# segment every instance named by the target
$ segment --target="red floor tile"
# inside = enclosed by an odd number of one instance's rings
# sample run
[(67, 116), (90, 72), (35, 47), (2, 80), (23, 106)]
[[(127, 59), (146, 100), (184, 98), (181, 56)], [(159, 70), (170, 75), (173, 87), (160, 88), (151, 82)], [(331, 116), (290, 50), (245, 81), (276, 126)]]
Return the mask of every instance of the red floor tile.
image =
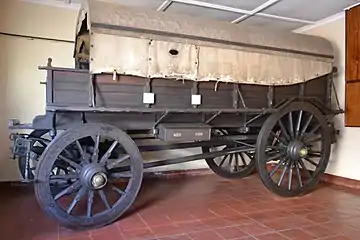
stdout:
[(280, 233), (289, 239), (294, 240), (310, 240), (317, 239), (317, 237), (315, 237), (312, 235), (308, 233), (303, 230), (299, 229), (288, 229), (290, 230), (285, 230), (280, 232)]
[(138, 214), (134, 214), (129, 216), (128, 216), (125, 218), (117, 221), (116, 224), (120, 229), (124, 231), (136, 229), (148, 227)]
[(4, 188), (3, 193), (0, 197), (0, 225), (1, 237), (8, 240), (108, 240), (112, 239), (121, 240), (208, 240), (215, 239), (224, 240), (228, 239), (245, 240), (305, 240), (309, 239), (330, 240), (359, 240), (360, 232), (360, 192), (346, 190), (321, 184), (315, 191), (305, 196), (293, 198), (284, 198), (277, 196), (266, 190), (256, 174), (245, 179), (233, 180), (224, 179), (215, 175), (210, 175), (195, 177), (188, 177), (181, 179), (144, 179), (144, 183), (141, 191), (131, 210), (114, 223), (106, 227), (89, 231), (73, 231), (60, 226), (54, 221), (48, 218), (39, 207), (34, 196), (32, 188), (22, 186)]
[[(127, 231), (123, 231), (122, 234), (123, 239), (139, 240), (141, 239), (152, 238), (155, 236), (153, 232), (148, 228), (143, 228), (139, 229), (136, 229)], [(112, 239), (116, 239), (114, 236)]]
[(197, 221), (183, 222), (182, 222), (175, 224), (184, 232), (190, 232), (201, 231), (209, 229), (209, 227), (199, 220), (195, 220)]
[(188, 235), (194, 240), (223, 240), (223, 238), (218, 234), (214, 231), (210, 230), (208, 230), (204, 231), (191, 233)]
[(188, 234), (181, 234), (179, 235), (175, 235), (167, 237), (157, 239), (160, 240), (192, 240), (189, 236)]
[(240, 227), (235, 226), (233, 227), (228, 227), (215, 229), (215, 233), (216, 232), (224, 239), (236, 239), (249, 236), (249, 234), (248, 234), (243, 231), (242, 231)]
[(282, 235), (281, 235), (278, 233), (267, 233), (269, 234), (259, 235), (261, 236), (257, 236), (255, 237), (259, 240), (287, 240), (289, 239)]
[(249, 225), (244, 225), (241, 227), (242, 231), (243, 231), (252, 236), (260, 235), (272, 232), (274, 232), (274, 230), (264, 225), (254, 222), (256, 223), (247, 224)]
[(333, 236), (337, 234), (336, 230), (334, 231), (326, 228), (325, 226), (321, 225), (313, 225), (311, 226), (310, 226), (302, 228), (302, 230), (318, 238), (323, 238)]
[(152, 227), (151, 229), (154, 234), (154, 236), (159, 237), (165, 237), (173, 235), (178, 235), (184, 233), (183, 229), (179, 227), (179, 226), (175, 224), (170, 224), (172, 225), (167, 225)]

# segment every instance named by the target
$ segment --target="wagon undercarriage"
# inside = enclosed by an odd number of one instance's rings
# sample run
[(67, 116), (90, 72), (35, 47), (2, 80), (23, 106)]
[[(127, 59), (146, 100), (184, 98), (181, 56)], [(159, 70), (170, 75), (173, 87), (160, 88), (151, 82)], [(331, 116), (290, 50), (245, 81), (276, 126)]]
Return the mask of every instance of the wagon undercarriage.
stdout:
[[(171, 106), (171, 98), (176, 98), (177, 94), (168, 86), (163, 86), (169, 93), (167, 98), (161, 96), (162, 92), (158, 90), (156, 80), (152, 81), (151, 89), (160, 96), (154, 104), (141, 103), (134, 107), (126, 106), (129, 95), (142, 95), (141, 90), (146, 94), (147, 88), (139, 84), (140, 78), (136, 82), (107, 82), (103, 85), (93, 80), (95, 90), (90, 92), (85, 87), (86, 95), (95, 94), (78, 102), (73, 108), (68, 97), (57, 85), (61, 86), (65, 80), (69, 90), (80, 83), (73, 78), (74, 82), (69, 82), (67, 75), (57, 79), (50, 79), (60, 73), (72, 75), (78, 71), (47, 67), (48, 74), (47, 87), (51, 86), (52, 91), (48, 91), (46, 115), (35, 117), (31, 126), (34, 131), (28, 135), (12, 135), (14, 142), (14, 154), (19, 158), (19, 166), (24, 179), (35, 182), (35, 190), (38, 201), (44, 210), (63, 225), (74, 228), (89, 228), (103, 226), (115, 220), (131, 206), (139, 191), (144, 170), (156, 167), (205, 159), (209, 167), (219, 176), (227, 178), (244, 178), (257, 171), (264, 185), (273, 192), (282, 196), (296, 196), (304, 194), (313, 189), (326, 168), (330, 153), (331, 145), (335, 140), (335, 130), (332, 124), (333, 117), (340, 112), (331, 110), (326, 103), (329, 83), (331, 76), (326, 76), (327, 82), (320, 78), (309, 82), (288, 87), (259, 87), (267, 93), (254, 98), (241, 91), (242, 85), (219, 84), (216, 92), (211, 88), (212, 83), (198, 86), (198, 94), (211, 89), (213, 95), (203, 99), (203, 106), (196, 106), (180, 108), (183, 103), (179, 102)], [(180, 149), (193, 149), (202, 151), (187, 156), (153, 161), (143, 161), (142, 154), (148, 152)], [(106, 84), (114, 88), (121, 83), (122, 88), (115, 99), (109, 97), (109, 93), (99, 91)], [(226, 105), (221, 108), (213, 108), (207, 101), (220, 101)], [(17, 129), (30, 127), (13, 121), (11, 128)], [(189, 82), (178, 82), (176, 88), (184, 87)], [(264, 98), (266, 107), (260, 108), (260, 98)], [(87, 87), (89, 77), (84, 77), (82, 84)], [(115, 102), (124, 105), (116, 107)], [(107, 109), (106, 104), (114, 105)], [(252, 86), (256, 91), (259, 86)]]

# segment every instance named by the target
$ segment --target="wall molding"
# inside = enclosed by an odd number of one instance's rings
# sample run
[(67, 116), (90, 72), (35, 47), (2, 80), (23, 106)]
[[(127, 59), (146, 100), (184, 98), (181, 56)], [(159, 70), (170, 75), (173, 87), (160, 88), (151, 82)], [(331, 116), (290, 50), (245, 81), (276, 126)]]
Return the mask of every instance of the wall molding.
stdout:
[(344, 10), (348, 10), (355, 7), (360, 6), (360, 2), (356, 3), (344, 9)]
[(328, 17), (320, 20), (313, 24), (306, 25), (297, 29), (293, 30), (293, 32), (298, 33), (303, 33), (310, 30), (335, 21), (341, 19), (345, 17), (345, 11), (343, 11)]
[(81, 4), (80, 3), (76, 3), (70, 2), (72, 3), (66, 3), (65, 1), (53, 0), (20, 0), (20, 2), (31, 3), (36, 4), (47, 5), (47, 6), (63, 8), (73, 10), (79, 10), (81, 6)]

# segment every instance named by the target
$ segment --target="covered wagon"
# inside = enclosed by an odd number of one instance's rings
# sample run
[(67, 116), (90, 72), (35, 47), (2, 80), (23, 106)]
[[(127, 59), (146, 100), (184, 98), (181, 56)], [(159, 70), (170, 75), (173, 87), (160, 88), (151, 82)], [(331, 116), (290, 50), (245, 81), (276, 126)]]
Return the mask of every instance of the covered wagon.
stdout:
[[(14, 155), (18, 157), (20, 169), (25, 179), (34, 181), (36, 197), (43, 210), (64, 225), (73, 228), (88, 228), (104, 226), (119, 218), (133, 203), (140, 189), (144, 169), (165, 165), (205, 159), (209, 167), (217, 174), (226, 178), (243, 178), (257, 171), (263, 183), (270, 191), (281, 196), (297, 196), (308, 192), (315, 186), (328, 164), (331, 146), (337, 139), (332, 118), (343, 111), (331, 107), (333, 93), (334, 53), (331, 45), (326, 39), (287, 32), (276, 32), (265, 29), (237, 26), (229, 23), (126, 7), (111, 1), (90, 1), (80, 10), (76, 32), (76, 41), (74, 50), (75, 68), (52, 67), (50, 60), (47, 66), (39, 68), (47, 71), (46, 88), (46, 114), (34, 117), (32, 124), (22, 124), (17, 120), (11, 120), (10, 129), (34, 129), (31, 134), (12, 134)], [(201, 147), (202, 153), (176, 158), (144, 162), (140, 152)], [(137, 141), (145, 138), (167, 143), (152, 145), (138, 145)]]

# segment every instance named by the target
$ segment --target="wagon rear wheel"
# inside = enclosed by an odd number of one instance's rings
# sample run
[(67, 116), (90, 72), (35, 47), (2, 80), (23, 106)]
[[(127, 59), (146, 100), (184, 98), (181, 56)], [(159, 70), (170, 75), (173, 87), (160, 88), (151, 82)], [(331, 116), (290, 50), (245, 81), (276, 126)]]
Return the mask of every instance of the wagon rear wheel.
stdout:
[[(47, 147), (41, 157), (37, 169), (35, 187), (35, 193), (38, 201), (43, 210), (61, 224), (67, 227), (79, 229), (87, 229), (105, 226), (118, 218), (131, 206), (139, 191), (143, 174), (143, 164), (141, 155), (136, 145), (128, 135), (115, 127), (103, 124), (84, 124), (80, 126), (68, 129), (57, 136)], [(71, 166), (71, 171), (58, 175), (51, 174), (54, 165), (60, 163)], [(52, 191), (53, 183), (65, 184), (64, 189), (56, 194)], [(108, 143), (108, 148), (103, 152), (99, 146), (104, 141)], [(123, 171), (118, 171), (121, 166)]]
[[(254, 172), (255, 168), (255, 163), (254, 150), (250, 150), (248, 151), (235, 153), (222, 156), (215, 158), (207, 158), (205, 159), (210, 169), (218, 175), (225, 178), (243, 178), (248, 176)], [(234, 148), (242, 146), (242, 144), (235, 141), (225, 145), (216, 148), (217, 151), (221, 150), (225, 150), (230, 148)], [(231, 135), (229, 134), (235, 135), (239, 133), (235, 131), (230, 131), (222, 130), (216, 132), (220, 135)], [(203, 152), (206, 153), (213, 151), (213, 149), (206, 147), (202, 147)], [(249, 145), (254, 144), (253, 142), (249, 142)]]
[[(31, 139), (31, 149), (30, 159), (28, 162), (28, 167), (27, 165), (27, 161), (26, 157), (22, 156), (18, 158), (18, 165), (19, 171), (23, 179), (29, 180), (33, 180), (34, 178), (35, 171), (38, 161), (39, 158), (48, 144), (51, 140), (46, 136), (48, 132), (48, 130), (34, 130), (29, 134), (28, 138)], [(26, 173), (27, 170), (27, 175)]]
[(319, 109), (307, 102), (295, 102), (273, 114), (266, 120), (259, 134), (256, 145), (256, 163), (260, 177), (265, 186), (271, 191), (281, 196), (288, 197), (305, 194), (314, 188), (327, 167), (330, 155), (331, 148), (330, 129), (324, 116)]

